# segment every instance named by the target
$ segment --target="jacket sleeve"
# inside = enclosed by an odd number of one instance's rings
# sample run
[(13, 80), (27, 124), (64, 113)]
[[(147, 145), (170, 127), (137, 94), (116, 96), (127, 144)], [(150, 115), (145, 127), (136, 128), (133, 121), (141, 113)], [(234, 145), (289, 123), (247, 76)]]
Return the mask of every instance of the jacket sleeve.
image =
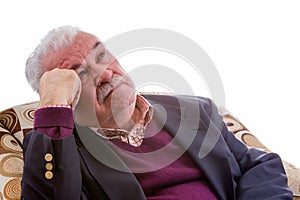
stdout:
[(215, 124), (219, 126), (223, 137), (240, 168), (240, 176), (237, 181), (237, 199), (292, 199), (293, 197), (292, 193), (289, 188), (287, 184), (287, 178), (282, 162), (281, 158), (275, 153), (267, 153), (259, 150), (255, 148), (249, 148), (243, 143), (236, 138), (227, 128), (222, 118), (218, 113), (217, 107), (211, 101), (211, 115), (213, 120)]
[[(65, 128), (70, 129), (64, 122), (60, 122), (56, 125), (52, 122), (56, 120), (52, 120), (48, 121), (52, 111), (57, 114), (60, 108), (59, 108), (42, 113), (37, 110), (37, 114), (44, 115), (43, 122), (39, 125), (42, 132), (36, 127), (30, 132), (25, 135), (23, 142), (24, 166), (22, 182), (22, 188), (21, 199), (81, 199), (81, 179), (80, 160), (76, 145), (75, 139), (73, 135), (63, 135), (63, 137), (58, 137)], [(73, 119), (72, 112), (62, 112), (60, 117)], [(37, 126), (37, 122), (35, 120), (35, 126)]]

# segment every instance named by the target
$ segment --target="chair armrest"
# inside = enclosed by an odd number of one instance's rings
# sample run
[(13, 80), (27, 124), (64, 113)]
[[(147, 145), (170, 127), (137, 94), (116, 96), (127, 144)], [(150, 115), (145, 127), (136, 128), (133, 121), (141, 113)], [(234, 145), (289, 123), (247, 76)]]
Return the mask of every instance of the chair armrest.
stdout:
[[(260, 149), (266, 152), (271, 152), (271, 150), (267, 148), (264, 144), (262, 144), (256, 136), (248, 130), (244, 124), (240, 122), (240, 120), (224, 108), (220, 108), (219, 110), (221, 114), (226, 125), (231, 132), (233, 132), (236, 137), (245, 144), (249, 147), (252, 147)], [(287, 161), (283, 160), (283, 164), (287, 175), (288, 177), (288, 185), (292, 191), (294, 196), (294, 200), (300, 200), (300, 169), (295, 166)]]

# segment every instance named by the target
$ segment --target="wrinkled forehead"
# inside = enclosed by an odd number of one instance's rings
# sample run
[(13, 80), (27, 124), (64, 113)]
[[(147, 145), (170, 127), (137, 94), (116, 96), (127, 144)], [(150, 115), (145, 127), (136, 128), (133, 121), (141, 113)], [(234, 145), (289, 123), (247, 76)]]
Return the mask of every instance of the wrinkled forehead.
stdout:
[(82, 64), (87, 55), (92, 51), (94, 47), (99, 41), (95, 36), (88, 33), (83, 32), (79, 32), (74, 39), (74, 40), (70, 46), (67, 46), (55, 52), (50, 53), (41, 60), (41, 63), (45, 71), (47, 71), (51, 70), (55, 68), (68, 69), (75, 65)]

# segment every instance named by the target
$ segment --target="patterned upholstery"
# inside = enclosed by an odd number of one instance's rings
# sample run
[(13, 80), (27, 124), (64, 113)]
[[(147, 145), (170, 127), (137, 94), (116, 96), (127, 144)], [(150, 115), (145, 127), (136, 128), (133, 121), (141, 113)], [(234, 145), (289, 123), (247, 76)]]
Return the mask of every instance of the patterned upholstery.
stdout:
[[(34, 112), (38, 106), (38, 102), (30, 102), (32, 103), (23, 104), (0, 112), (0, 185), (0, 200), (5, 199), (11, 200), (14, 199), (20, 199), (22, 170), (23, 169), (22, 143), (24, 135), (32, 129)], [(255, 147), (267, 151), (271, 151), (261, 143), (238, 119), (224, 109), (220, 109), (220, 113), (224, 116), (224, 120), (229, 129), (234, 133), (236, 137), (250, 147)], [(300, 200), (300, 169), (285, 161), (283, 163), (288, 175), (289, 187), (293, 190), (294, 196), (294, 200)]]
[(21, 186), (21, 180), (23, 168), (22, 142), (23, 140), (24, 134), (31, 130), (33, 122), (33, 114), (39, 102), (35, 102), (14, 107), (0, 112), (0, 152), (0, 200), (5, 199), (11, 200), (20, 199)]

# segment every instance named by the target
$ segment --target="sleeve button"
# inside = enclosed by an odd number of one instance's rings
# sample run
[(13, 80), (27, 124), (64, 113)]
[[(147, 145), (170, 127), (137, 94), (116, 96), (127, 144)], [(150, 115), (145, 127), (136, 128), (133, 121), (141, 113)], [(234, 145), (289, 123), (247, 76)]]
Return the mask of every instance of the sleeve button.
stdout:
[(51, 171), (53, 168), (53, 164), (51, 163), (46, 163), (45, 165), (45, 169), (49, 171)]
[(45, 178), (49, 180), (53, 178), (53, 173), (51, 171), (47, 171), (45, 174)]
[(47, 153), (47, 155), (46, 153), (44, 157), (47, 162), (49, 162), (53, 160), (53, 155), (49, 153)]

